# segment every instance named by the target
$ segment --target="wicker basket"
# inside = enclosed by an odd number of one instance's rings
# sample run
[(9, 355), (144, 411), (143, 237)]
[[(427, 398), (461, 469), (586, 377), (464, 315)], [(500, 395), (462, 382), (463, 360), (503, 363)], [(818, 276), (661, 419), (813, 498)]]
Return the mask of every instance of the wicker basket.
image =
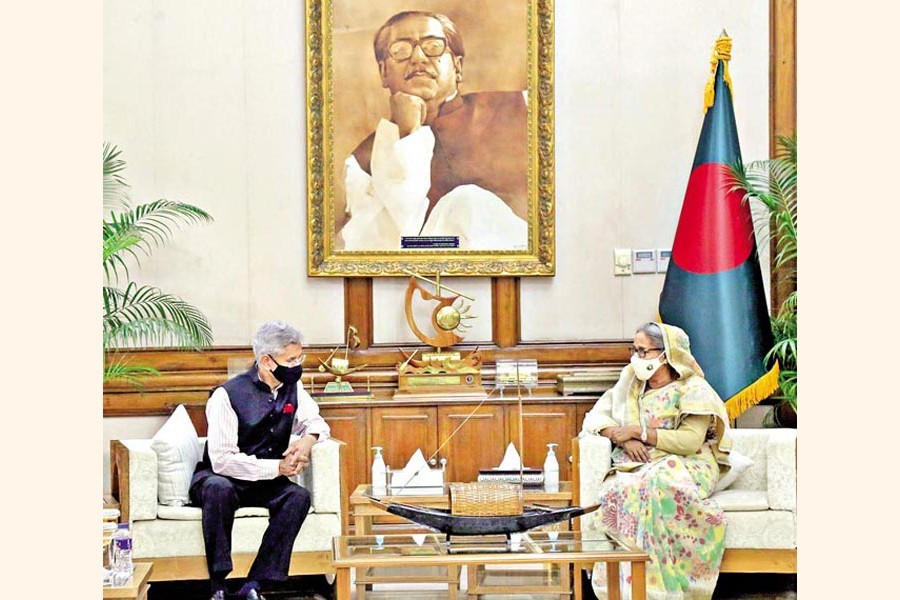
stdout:
[(523, 494), (523, 487), (518, 484), (502, 482), (475, 482), (473, 483), (456, 483), (450, 485), (450, 498), (451, 514), (462, 515), (503, 516), (522, 514), (524, 505)]

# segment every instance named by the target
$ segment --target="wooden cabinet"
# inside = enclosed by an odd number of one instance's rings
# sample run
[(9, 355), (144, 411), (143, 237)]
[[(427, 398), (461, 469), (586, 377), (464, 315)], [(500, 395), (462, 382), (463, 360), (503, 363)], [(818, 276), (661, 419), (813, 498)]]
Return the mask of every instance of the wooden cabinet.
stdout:
[(473, 413), (476, 404), (461, 404), (438, 407), (438, 432), (439, 444), (450, 439), (438, 455), (448, 459), (445, 481), (476, 481), (479, 469), (498, 465), (506, 447), (505, 406), (484, 404)]
[(417, 449), (421, 449), (426, 459), (438, 450), (433, 467), (438, 465), (441, 458), (447, 458), (446, 482), (477, 481), (478, 470), (498, 466), (509, 443), (513, 442), (523, 456), (527, 467), (542, 468), (547, 451), (546, 444), (552, 442), (559, 444), (556, 451), (560, 467), (560, 480), (571, 480), (571, 439), (577, 435), (586, 413), (596, 403), (596, 397), (535, 398), (524, 404), (524, 421), (523, 448), (519, 448), (518, 404), (507, 399), (487, 401), (475, 411), (477, 403), (465, 402), (461, 403), (436, 401), (398, 404), (388, 400), (322, 403), (320, 407), (321, 414), (330, 425), (333, 437), (347, 443), (351, 490), (361, 483), (371, 483), (372, 446), (382, 446), (386, 464), (393, 469), (403, 468)]
[(348, 489), (353, 490), (357, 485), (369, 482), (371, 461), (366, 459), (369, 455), (368, 430), (368, 410), (364, 408), (339, 408), (320, 406), (320, 413), (330, 427), (332, 437), (347, 443), (345, 454), (349, 462), (347, 470), (350, 478)]
[[(416, 450), (420, 449), (427, 460), (438, 446), (437, 406), (410, 406), (408, 407), (380, 407), (371, 409), (371, 446), (380, 446), (384, 448), (383, 453), (386, 464), (393, 469), (402, 469)], [(370, 466), (374, 452), (367, 450), (367, 464)]]
[[(560, 469), (559, 474), (560, 480), (570, 480), (571, 468), (569, 461), (571, 438), (577, 433), (576, 424), (576, 408), (574, 404), (523, 404), (523, 428), (522, 445), (524, 449), (520, 451), (526, 467), (542, 468), (547, 454), (547, 443), (559, 444), (555, 450)], [(519, 410), (517, 405), (507, 406), (507, 438), (519, 448)]]

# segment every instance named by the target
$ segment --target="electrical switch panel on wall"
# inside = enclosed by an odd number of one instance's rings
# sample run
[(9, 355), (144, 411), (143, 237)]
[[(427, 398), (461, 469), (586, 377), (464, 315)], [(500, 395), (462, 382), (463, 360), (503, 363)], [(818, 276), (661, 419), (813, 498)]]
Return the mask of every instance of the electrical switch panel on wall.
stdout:
[(632, 275), (632, 254), (630, 249), (614, 249), (614, 275)]
[(671, 259), (672, 252), (671, 248), (667, 248), (663, 249), (662, 248), (657, 250), (657, 273), (663, 273), (667, 272), (668, 265)]
[(642, 273), (656, 273), (657, 271), (656, 251), (653, 249), (635, 249), (633, 252), (633, 271), (635, 274)]

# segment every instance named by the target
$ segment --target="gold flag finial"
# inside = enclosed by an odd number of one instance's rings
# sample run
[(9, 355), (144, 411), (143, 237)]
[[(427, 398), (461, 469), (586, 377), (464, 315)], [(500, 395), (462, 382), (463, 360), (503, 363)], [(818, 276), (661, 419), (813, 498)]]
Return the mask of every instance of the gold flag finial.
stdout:
[(724, 27), (722, 32), (716, 41), (711, 52), (710, 66), (711, 74), (705, 87), (704, 96), (704, 114), (713, 106), (715, 99), (715, 75), (718, 63), (721, 59), (723, 62), (723, 78), (731, 93), (733, 98), (734, 92), (728, 66), (731, 58), (732, 40), (728, 35)]

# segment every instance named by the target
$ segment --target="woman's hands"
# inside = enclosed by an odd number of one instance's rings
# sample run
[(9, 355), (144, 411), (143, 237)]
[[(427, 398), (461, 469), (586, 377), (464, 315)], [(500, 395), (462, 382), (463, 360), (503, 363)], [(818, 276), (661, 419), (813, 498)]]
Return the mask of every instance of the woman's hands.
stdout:
[(614, 443), (618, 445), (622, 445), (629, 440), (640, 440), (641, 430), (640, 426), (623, 426), (621, 427), (612, 427), (604, 429), (603, 433)]
[(650, 458), (648, 448), (644, 443), (636, 439), (630, 439), (622, 445), (623, 449), (630, 459), (636, 462), (649, 462)]

